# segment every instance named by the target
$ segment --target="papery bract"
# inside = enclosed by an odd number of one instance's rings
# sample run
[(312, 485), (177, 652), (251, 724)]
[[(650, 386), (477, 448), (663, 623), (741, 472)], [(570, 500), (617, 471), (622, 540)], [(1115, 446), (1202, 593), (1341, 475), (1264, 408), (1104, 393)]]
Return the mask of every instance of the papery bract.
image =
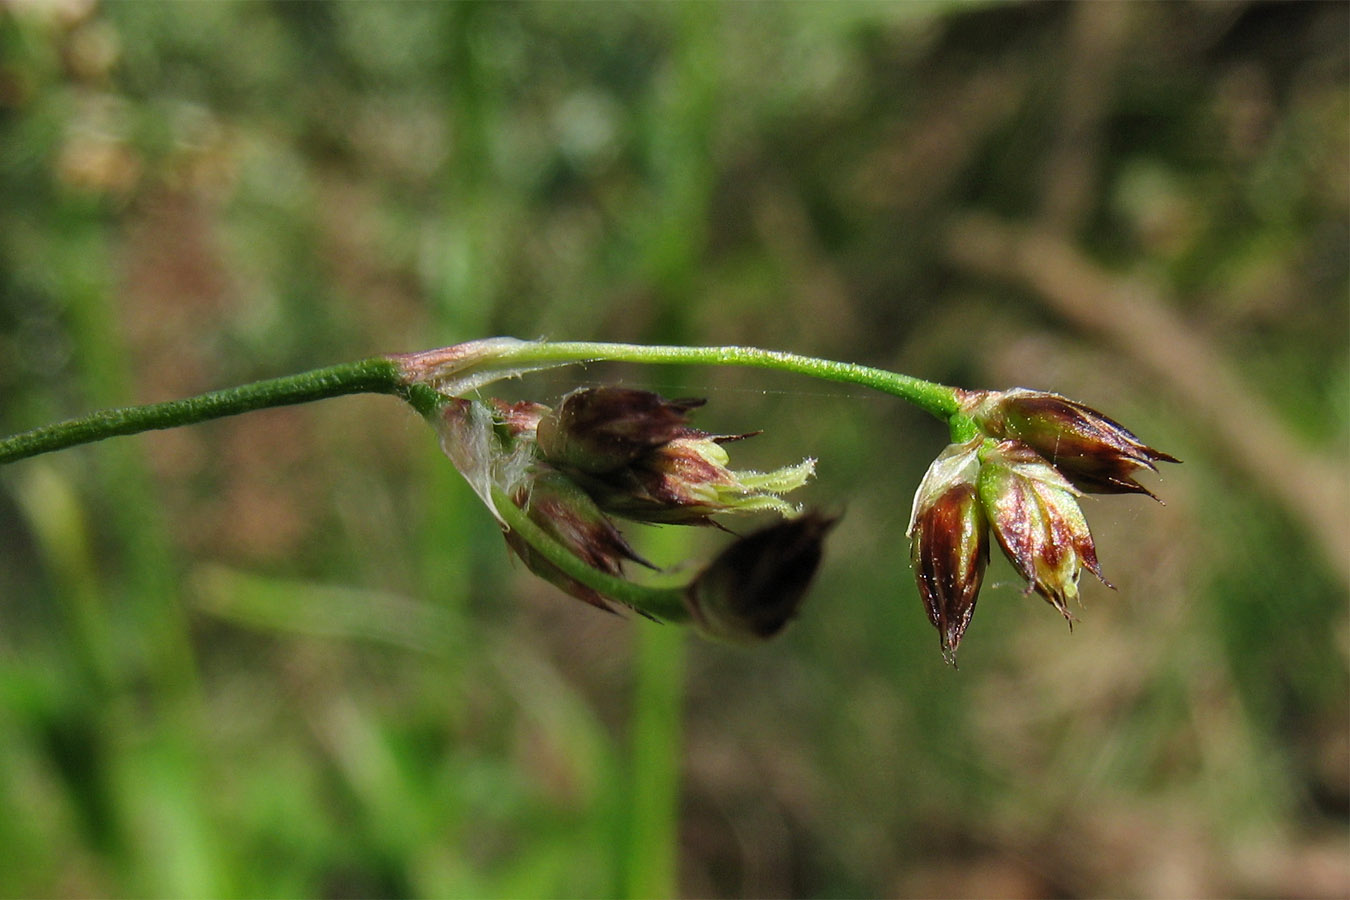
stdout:
[(482, 403), (464, 398), (449, 398), (433, 421), (437, 431), (441, 448), (472, 489), (504, 527), (491, 499), (494, 484), (509, 491), (510, 485), (504, 484), (507, 464), (519, 459), (516, 448), (508, 447), (496, 430), (492, 412)]
[(511, 439), (535, 441), (540, 420), (552, 411), (546, 405), (530, 401), (507, 402), (494, 398), (491, 402), (495, 413), (494, 418), (498, 432)]

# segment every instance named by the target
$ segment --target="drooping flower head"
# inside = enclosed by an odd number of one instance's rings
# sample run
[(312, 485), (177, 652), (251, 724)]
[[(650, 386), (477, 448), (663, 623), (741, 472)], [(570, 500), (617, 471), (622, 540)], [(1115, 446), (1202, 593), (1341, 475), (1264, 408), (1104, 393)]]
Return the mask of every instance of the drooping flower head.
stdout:
[(1146, 445), (1123, 426), (1087, 406), (1055, 394), (1019, 388), (1006, 391), (957, 391), (958, 409), (976, 431), (969, 442), (950, 446), (931, 466), (917, 494), (910, 526), (912, 562), (928, 616), (938, 630), (949, 663), (973, 613), (988, 551), (987, 527), (1019, 574), (1073, 625), (1068, 603), (1078, 597), (1080, 574), (1085, 567), (1107, 586), (1098, 562), (1095, 545), (1078, 500), (1082, 493), (1152, 493), (1134, 479), (1144, 469), (1156, 470), (1156, 462), (1179, 462), (1175, 457)]
[[(717, 435), (693, 427), (688, 416), (705, 401), (694, 399), (667, 400), (651, 392), (615, 387), (574, 390), (553, 409), (539, 404), (450, 400), (439, 415), (443, 446), (470, 483), (500, 516), (509, 544), (532, 570), (590, 604), (605, 608), (616, 597), (678, 619), (688, 615), (709, 636), (736, 641), (763, 639), (790, 620), (820, 560), (820, 544), (834, 520), (815, 514), (803, 515), (782, 496), (805, 483), (813, 473), (813, 459), (765, 473), (731, 469), (728, 446), (751, 435)], [(1083, 568), (1104, 582), (1094, 542), (1078, 500), (1082, 493), (1152, 493), (1135, 479), (1141, 471), (1177, 458), (1144, 444), (1126, 428), (1088, 407), (1056, 394), (1014, 388), (1009, 391), (957, 391), (948, 412), (953, 432), (970, 440), (949, 446), (931, 466), (916, 494), (908, 531), (917, 586), (950, 663), (971, 621), (990, 553), (990, 531), (1018, 573), (1072, 624), (1069, 602), (1077, 598)], [(738, 540), (685, 589), (671, 588), (655, 601), (623, 576), (624, 563), (646, 564), (615, 526), (611, 515), (641, 522), (708, 525), (720, 514), (777, 511), (790, 520)], [(506, 352), (495, 345), (444, 361), (460, 384), (477, 386), (482, 355)]]

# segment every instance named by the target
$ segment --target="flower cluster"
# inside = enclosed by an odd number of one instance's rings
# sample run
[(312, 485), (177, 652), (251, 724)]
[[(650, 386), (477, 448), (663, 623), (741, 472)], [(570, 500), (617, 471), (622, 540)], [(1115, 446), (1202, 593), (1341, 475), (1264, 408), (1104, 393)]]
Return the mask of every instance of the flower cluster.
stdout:
[[(651, 392), (615, 387), (574, 390), (554, 408), (531, 402), (511, 403), (453, 398), (441, 410), (438, 425), (443, 449), (478, 494), (501, 519), (493, 494), (500, 491), (550, 541), (601, 575), (621, 578), (627, 562), (655, 568), (639, 555), (620, 532), (612, 517), (657, 524), (715, 525), (714, 515), (774, 511), (788, 520), (738, 540), (682, 591), (685, 614), (708, 635), (731, 641), (759, 640), (776, 634), (794, 614), (820, 560), (822, 542), (833, 520), (815, 513), (803, 514), (781, 496), (803, 485), (814, 472), (814, 459), (768, 472), (731, 470), (726, 445), (752, 435), (714, 435), (689, 425), (689, 413), (705, 401), (693, 399), (667, 400)], [(604, 610), (624, 601), (595, 585), (602, 580), (567, 573), (543, 548), (503, 521), (506, 542), (529, 569), (573, 596)]]
[(1078, 500), (1083, 493), (1151, 493), (1133, 478), (1159, 461), (1178, 462), (1175, 458), (1145, 445), (1125, 428), (1088, 407), (1055, 394), (1016, 389), (1004, 392), (963, 392), (961, 408), (979, 431), (971, 440), (947, 447), (929, 469), (916, 494), (910, 523), (911, 561), (929, 618), (938, 630), (942, 651), (950, 663), (971, 619), (989, 555), (989, 531), (1018, 573), (1072, 624), (1068, 601), (1078, 597), (1078, 581), (1084, 567), (1108, 586), (1099, 565), (1092, 537)]
[[(1176, 458), (1147, 446), (1117, 422), (1060, 395), (1029, 390), (967, 391), (882, 369), (748, 346), (692, 347), (598, 342), (525, 341), (498, 336), (415, 353), (370, 358), (176, 401), (103, 411), (0, 439), (0, 465), (76, 444), (344, 394), (372, 392), (397, 395), (436, 426), (444, 451), (500, 523), (509, 546), (531, 571), (604, 611), (619, 602), (653, 617), (694, 622), (705, 634), (730, 641), (757, 641), (779, 632), (795, 612), (820, 561), (823, 541), (834, 519), (799, 509), (783, 498), (813, 475), (814, 459), (768, 472), (731, 470), (727, 446), (751, 434), (714, 435), (689, 425), (689, 415), (703, 400), (668, 400), (649, 392), (613, 387), (574, 390), (554, 408), (535, 403), (482, 402), (465, 396), (497, 381), (561, 366), (603, 361), (751, 366), (869, 387), (910, 402), (948, 423), (956, 441), (933, 462), (916, 496), (908, 531), (919, 590), (949, 662), (969, 625), (988, 560), (991, 533), (1020, 575), (1067, 618), (1084, 567), (1105, 583), (1078, 499), (1084, 493), (1150, 493), (1135, 476)], [(717, 516), (764, 511), (779, 513), (786, 521), (739, 539), (688, 585), (665, 587), (628, 581), (622, 568), (629, 563), (650, 567), (615, 525), (615, 517), (644, 523), (717, 526)]]
[[(611, 386), (575, 390), (553, 407), (530, 402), (510, 403), (453, 398), (438, 407), (438, 428), (447, 454), (501, 522), (508, 545), (529, 569), (577, 598), (606, 611), (624, 603), (646, 614), (690, 620), (706, 634), (731, 641), (754, 641), (776, 634), (794, 614), (820, 561), (822, 542), (835, 520), (801, 510), (783, 498), (813, 475), (814, 459), (768, 472), (733, 470), (727, 448), (752, 434), (712, 434), (690, 425), (690, 415), (704, 400), (666, 399), (654, 393)], [(1077, 599), (1084, 569), (1108, 586), (1080, 500), (1084, 494), (1151, 493), (1136, 477), (1176, 458), (1146, 445), (1118, 422), (1061, 395), (1019, 388), (1006, 391), (970, 391), (946, 388), (951, 405), (942, 411), (962, 439), (946, 448), (929, 468), (915, 496), (908, 531), (917, 586), (947, 661), (952, 662), (973, 615), (994, 542), (1023, 579), (1073, 625), (1070, 602)], [(623, 569), (630, 564), (655, 568), (636, 551), (616, 525), (616, 518), (642, 523), (717, 526), (719, 516), (762, 511), (780, 513), (787, 521), (739, 539), (678, 593), (678, 601), (636, 594)], [(470, 384), (481, 353), (496, 352), (494, 345), (432, 361)]]

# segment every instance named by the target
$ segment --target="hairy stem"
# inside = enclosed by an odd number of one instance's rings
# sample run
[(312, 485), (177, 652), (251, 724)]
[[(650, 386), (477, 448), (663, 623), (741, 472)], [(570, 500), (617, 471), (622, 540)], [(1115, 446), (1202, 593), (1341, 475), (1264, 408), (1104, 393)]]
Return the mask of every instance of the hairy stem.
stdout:
[(377, 357), (207, 393), (184, 399), (146, 405), (107, 409), (82, 417), (41, 427), (0, 440), (0, 465), (39, 454), (116, 436), (187, 425), (264, 408), (298, 404), (331, 397), (359, 393), (383, 393), (400, 395), (419, 408), (429, 401), (411, 386), (403, 385), (397, 365), (389, 359)]
[(437, 388), (453, 393), (483, 386), (495, 380), (555, 366), (602, 361), (752, 367), (800, 374), (830, 381), (861, 385), (905, 399), (939, 418), (954, 422), (960, 418), (957, 389), (882, 369), (751, 347), (692, 347), (593, 342), (533, 342), (491, 339), (433, 351), (392, 357), (376, 357), (162, 403), (109, 409), (28, 431), (0, 440), (0, 464), (110, 437), (181, 426), (255, 410), (357, 393), (397, 394), (424, 415), (432, 415), (444, 400)]
[(958, 412), (958, 391), (950, 387), (882, 369), (810, 357), (792, 353), (740, 346), (698, 347), (629, 344), (600, 342), (541, 342), (524, 342), (502, 350), (499, 360), (502, 365), (580, 363), (606, 361), (658, 364), (685, 364), (752, 367), (800, 374), (829, 381), (862, 385), (904, 399), (945, 421)]

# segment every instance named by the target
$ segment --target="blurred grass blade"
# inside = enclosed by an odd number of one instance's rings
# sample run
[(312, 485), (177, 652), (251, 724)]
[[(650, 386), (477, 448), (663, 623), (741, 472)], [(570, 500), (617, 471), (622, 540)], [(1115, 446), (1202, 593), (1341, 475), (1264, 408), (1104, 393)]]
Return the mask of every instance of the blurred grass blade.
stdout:
[(191, 577), (197, 608), (216, 617), (258, 629), (332, 638), (372, 641), (444, 657), (456, 643), (452, 616), (438, 608), (390, 593), (265, 576), (210, 564), (197, 567)]

